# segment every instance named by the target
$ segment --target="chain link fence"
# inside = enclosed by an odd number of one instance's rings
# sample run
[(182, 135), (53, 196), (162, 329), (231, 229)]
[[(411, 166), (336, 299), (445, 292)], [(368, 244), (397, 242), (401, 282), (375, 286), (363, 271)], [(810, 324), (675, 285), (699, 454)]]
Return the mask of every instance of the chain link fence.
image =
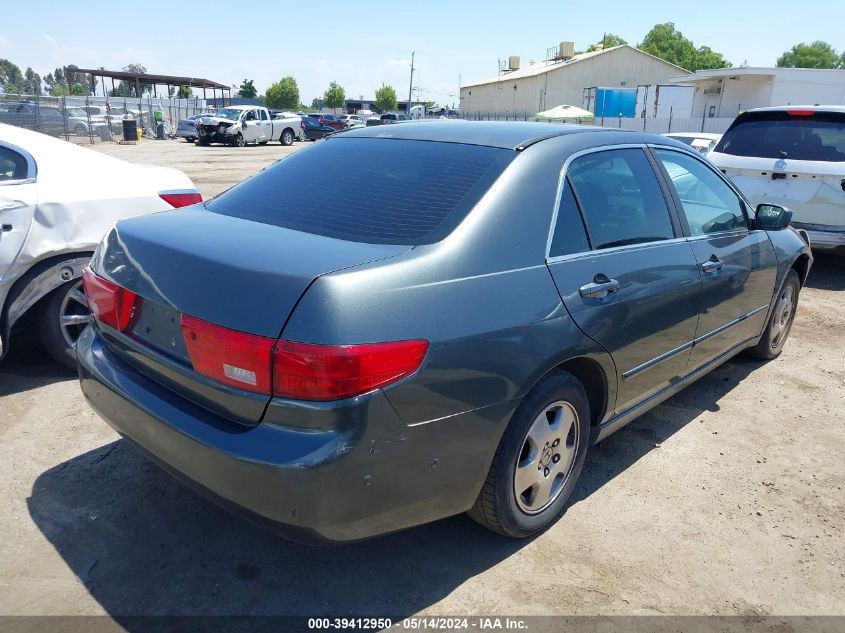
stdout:
[(117, 141), (122, 139), (124, 119), (133, 119), (144, 137), (156, 138), (160, 123), (165, 137), (174, 137), (179, 120), (206, 112), (206, 102), (201, 99), (158, 98), (147, 95), (140, 97), (121, 97), (65, 96), (59, 97), (0, 93), (0, 122), (26, 128), (77, 143), (93, 143), (103, 141)]

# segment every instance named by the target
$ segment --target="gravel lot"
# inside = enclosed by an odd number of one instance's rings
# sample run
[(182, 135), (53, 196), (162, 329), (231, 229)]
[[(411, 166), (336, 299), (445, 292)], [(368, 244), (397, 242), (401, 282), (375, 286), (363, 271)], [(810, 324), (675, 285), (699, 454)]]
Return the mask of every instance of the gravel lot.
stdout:
[[(181, 486), (123, 443), (85, 404), (74, 378), (52, 364), (36, 344), (19, 341), (0, 372), (0, 614), (394, 614), (718, 614), (757, 615), (845, 614), (845, 493), (845, 403), (845, 258), (817, 257), (788, 345), (780, 359), (764, 364), (737, 358), (592, 449), (574, 504), (555, 526), (534, 540), (518, 542), (496, 537), (462, 516), (359, 544), (316, 549), (282, 541), (233, 517)], [(273, 161), (306, 145), (229, 148), (146, 141), (139, 146), (98, 145), (96, 150), (134, 161), (175, 166), (187, 171), (207, 198)]]

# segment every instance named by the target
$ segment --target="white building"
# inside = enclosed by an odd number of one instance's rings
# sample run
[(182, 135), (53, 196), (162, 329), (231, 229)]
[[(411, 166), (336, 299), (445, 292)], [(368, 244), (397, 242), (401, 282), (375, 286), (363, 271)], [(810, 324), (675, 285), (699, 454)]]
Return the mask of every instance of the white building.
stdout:
[(461, 86), (460, 108), (463, 115), (471, 117), (480, 115), (484, 117), (492, 115), (500, 117), (532, 118), (538, 112), (563, 104), (573, 105), (593, 110), (594, 104), (589, 103), (591, 88), (636, 89), (640, 86), (670, 83), (669, 79), (688, 72), (679, 67), (628, 45), (624, 45), (574, 56), (571, 43), (563, 42), (553, 60), (534, 62), (521, 66), (519, 57), (511, 57), (508, 62), (508, 69), (489, 79)]
[(845, 70), (831, 70), (749, 67), (705, 70), (672, 78), (672, 82), (695, 86), (691, 116), (701, 118), (733, 118), (741, 111), (759, 107), (790, 105), (845, 105)]

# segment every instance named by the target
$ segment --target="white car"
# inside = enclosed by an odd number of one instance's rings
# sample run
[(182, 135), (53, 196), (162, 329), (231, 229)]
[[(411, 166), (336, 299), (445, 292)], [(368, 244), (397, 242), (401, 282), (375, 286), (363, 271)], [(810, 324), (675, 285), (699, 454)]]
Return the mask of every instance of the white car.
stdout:
[(805, 230), (809, 235), (813, 249), (845, 251), (845, 106), (786, 106), (782, 107), (753, 109), (740, 114), (707, 157), (730, 178), (754, 205), (765, 203), (784, 206), (793, 211), (792, 226)]
[(0, 124), (0, 360), (9, 349), (9, 335), (13, 326), (26, 314), (35, 318), (42, 342), (49, 353), (66, 366), (75, 368), (74, 342), (91, 318), (81, 286), (81, 275), (96, 246), (111, 226), (120, 219), (157, 211), (164, 211), (201, 201), (201, 196), (190, 179), (177, 169), (132, 164), (46, 135), (6, 124)]
[(343, 114), (338, 117), (347, 127), (351, 127), (361, 125), (361, 126), (365, 125), (365, 119), (357, 114)]
[(663, 136), (678, 140), (690, 146), (699, 152), (706, 155), (714, 148), (723, 135), (712, 133), (680, 132), (664, 133)]

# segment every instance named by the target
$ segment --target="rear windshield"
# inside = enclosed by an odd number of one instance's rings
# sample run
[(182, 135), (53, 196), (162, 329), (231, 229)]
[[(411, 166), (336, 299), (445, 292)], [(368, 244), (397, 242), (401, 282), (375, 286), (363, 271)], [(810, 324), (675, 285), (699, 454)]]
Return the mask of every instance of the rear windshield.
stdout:
[(839, 162), (845, 161), (845, 114), (829, 113), (816, 113), (812, 115), (792, 115), (787, 112), (767, 112), (742, 115), (725, 134), (714, 151), (737, 156)]
[(337, 137), (296, 152), (224, 193), (207, 204), (208, 211), (324, 236), (359, 242), (412, 245), (433, 243), (444, 238), (460, 223), (516, 155), (512, 150), (452, 143), (390, 139)]

